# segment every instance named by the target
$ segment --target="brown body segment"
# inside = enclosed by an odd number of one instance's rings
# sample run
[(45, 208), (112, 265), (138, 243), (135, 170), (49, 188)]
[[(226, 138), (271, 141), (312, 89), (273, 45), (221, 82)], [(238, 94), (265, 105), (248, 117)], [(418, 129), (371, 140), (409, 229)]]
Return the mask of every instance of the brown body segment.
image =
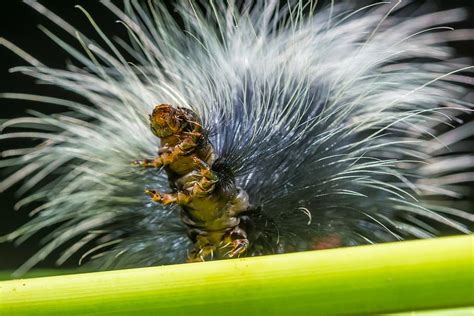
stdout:
[(239, 226), (240, 222), (239, 214), (248, 210), (249, 204), (247, 193), (233, 183), (225, 186), (219, 185), (220, 180), (218, 176), (212, 169), (212, 165), (215, 159), (213, 148), (204, 135), (200, 121), (192, 111), (184, 108), (177, 108), (166, 104), (162, 104), (155, 107), (150, 117), (150, 127), (153, 133), (160, 138), (161, 144), (157, 158), (134, 161), (134, 164), (145, 167), (160, 168), (164, 166), (173, 192), (163, 194), (149, 189), (144, 190), (155, 202), (165, 204), (177, 204), (181, 206), (182, 212), (181, 217), (184, 224), (188, 227), (189, 235), (194, 243), (194, 248), (188, 258), (188, 262), (201, 261), (214, 258), (236, 257), (245, 252), (248, 242), (245, 231)]

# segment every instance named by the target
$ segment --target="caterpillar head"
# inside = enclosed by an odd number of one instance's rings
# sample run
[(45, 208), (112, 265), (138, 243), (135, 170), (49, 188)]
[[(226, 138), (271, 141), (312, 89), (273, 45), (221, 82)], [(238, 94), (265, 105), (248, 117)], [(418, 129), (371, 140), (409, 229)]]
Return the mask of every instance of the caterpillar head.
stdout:
[(166, 104), (160, 104), (155, 107), (151, 115), (149, 115), (150, 123), (150, 127), (153, 133), (157, 136), (161, 138), (181, 133), (188, 125), (187, 113), (180, 108), (176, 108), (170, 105)]

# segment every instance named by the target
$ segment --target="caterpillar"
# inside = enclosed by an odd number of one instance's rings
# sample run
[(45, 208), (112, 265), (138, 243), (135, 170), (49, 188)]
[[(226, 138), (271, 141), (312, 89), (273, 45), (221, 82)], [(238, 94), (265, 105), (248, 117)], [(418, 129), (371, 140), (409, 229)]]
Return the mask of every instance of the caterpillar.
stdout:
[(3, 122), (0, 140), (28, 138), (44, 140), (41, 145), (5, 151), (0, 166), (6, 175), (0, 185), (2, 191), (20, 182), (23, 195), (17, 207), (40, 203), (29, 222), (3, 237), (2, 242), (21, 242), (49, 229), (45, 243), (17, 272), (23, 273), (59, 249), (58, 265), (80, 252), (80, 263), (93, 270), (100, 270), (190, 262), (359, 245), (415, 238), (430, 238), (445, 234), (470, 233), (473, 218), (468, 186), (472, 183), (473, 153), (468, 139), (472, 137), (471, 64), (451, 50), (450, 41), (471, 40), (471, 30), (454, 30), (447, 26), (465, 19), (465, 10), (459, 9), (406, 16), (407, 3), (374, 3), (357, 9), (349, 0), (322, 5), (311, 1), (286, 1), (177, 2), (170, 8), (159, 1), (124, 1), (122, 7), (108, 0), (102, 3), (124, 26), (130, 38), (114, 40), (103, 32), (91, 13), (79, 6), (100, 40), (92, 39), (36, 1), (25, 2), (54, 22), (81, 45), (79, 49), (48, 30), (44, 32), (74, 59), (67, 69), (49, 67), (3, 38), (1, 42), (29, 63), (14, 70), (82, 96), (84, 103), (51, 96), (4, 92), (2, 98), (29, 100), (62, 106), (65, 112), (54, 116), (35, 113)]

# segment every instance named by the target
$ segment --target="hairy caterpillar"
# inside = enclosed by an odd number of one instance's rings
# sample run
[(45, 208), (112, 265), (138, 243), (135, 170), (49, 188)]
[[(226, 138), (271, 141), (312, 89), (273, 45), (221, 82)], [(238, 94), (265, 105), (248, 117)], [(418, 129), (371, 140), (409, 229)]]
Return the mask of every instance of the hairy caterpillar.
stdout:
[[(47, 227), (54, 227), (45, 245), (19, 271), (25, 271), (63, 245), (67, 245), (57, 262), (61, 263), (80, 250), (96, 269), (145, 266), (207, 259), (219, 250), (221, 235), (206, 248), (206, 242), (193, 247), (187, 225), (180, 219), (178, 206), (153, 203), (142, 190), (146, 187), (159, 193), (175, 191), (179, 186), (176, 174), (130, 165), (133, 160), (156, 157), (160, 143), (150, 130), (148, 118), (157, 104), (171, 104), (167, 111), (183, 111), (171, 117), (181, 117), (191, 138), (178, 149), (185, 153), (199, 140), (204, 141), (203, 154), (191, 154), (183, 168), (212, 170), (192, 175), (198, 177), (184, 182), (207, 181), (200, 189), (213, 187), (216, 173), (223, 190), (231, 190), (231, 196), (247, 193), (249, 207), (226, 219), (238, 219), (238, 225), (225, 225), (241, 229), (237, 244), (246, 244), (245, 256), (437, 236), (441, 225), (468, 234), (473, 217), (467, 210), (445, 201), (449, 198), (466, 201), (466, 183), (472, 179), (472, 151), (456, 144), (472, 136), (472, 123), (444, 132), (442, 127), (460, 123), (459, 117), (473, 110), (467, 97), (472, 80), (467, 73), (472, 68), (464, 60), (455, 58), (447, 43), (451, 39), (469, 39), (470, 35), (440, 26), (464, 19), (462, 9), (404, 18), (398, 14), (403, 4), (383, 5), (379, 3), (353, 10), (347, 1), (316, 9), (314, 3), (295, 1), (281, 6), (277, 1), (213, 3), (178, 2), (179, 22), (161, 2), (125, 1), (123, 11), (110, 1), (102, 2), (127, 28), (131, 40), (112, 42), (83, 9), (102, 40), (102, 45), (90, 39), (37, 2), (27, 1), (33, 8), (47, 15), (82, 44), (82, 52), (51, 33), (46, 33), (76, 59), (70, 70), (49, 68), (3, 39), (31, 64), (17, 69), (39, 80), (63, 87), (88, 99), (89, 105), (51, 97), (3, 93), (4, 98), (26, 99), (62, 105), (68, 112), (63, 115), (25, 117), (3, 123), (4, 129), (28, 124), (27, 135), (6, 129), (0, 139), (16, 139), (24, 136), (46, 140), (41, 146), (10, 151), (0, 165), (14, 171), (2, 181), (2, 190), (24, 179), (23, 190), (31, 192), (18, 203), (22, 205), (41, 200), (36, 216), (26, 225), (6, 236), (6, 240), (26, 240)], [(216, 257), (237, 256), (242, 248), (229, 248), (226, 240)], [(137, 165), (163, 164), (154, 160), (138, 160)], [(49, 181), (47, 186), (37, 186), (44, 179)], [(151, 198), (163, 200), (150, 191)]]

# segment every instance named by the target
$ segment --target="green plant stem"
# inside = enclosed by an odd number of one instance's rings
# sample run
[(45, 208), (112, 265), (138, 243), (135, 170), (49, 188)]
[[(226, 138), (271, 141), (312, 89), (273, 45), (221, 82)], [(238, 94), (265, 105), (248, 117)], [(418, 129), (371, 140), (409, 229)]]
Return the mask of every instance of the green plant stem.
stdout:
[[(74, 270), (70, 269), (34, 269), (29, 271), (22, 277), (25, 278), (34, 278), (52, 276), (56, 276), (75, 273), (74, 272)], [(14, 276), (14, 271), (8, 270), (0, 270), (0, 281), (2, 281), (14, 279), (18, 279), (19, 278)]]
[(324, 315), (347, 313), (354, 314), (374, 314), (429, 309), (465, 307), (474, 305), (473, 283), (474, 237), (470, 236), (454, 237), (309, 252), (148, 268), (19, 280), (0, 282), (0, 315), (51, 315), (92, 314), (181, 315), (265, 315), (269, 314)]
[(474, 314), (474, 307), (464, 307), (460, 308), (447, 309), (437, 310), (416, 311), (406, 312), (405, 312), (393, 314), (384, 314), (384, 316), (473, 316)]

